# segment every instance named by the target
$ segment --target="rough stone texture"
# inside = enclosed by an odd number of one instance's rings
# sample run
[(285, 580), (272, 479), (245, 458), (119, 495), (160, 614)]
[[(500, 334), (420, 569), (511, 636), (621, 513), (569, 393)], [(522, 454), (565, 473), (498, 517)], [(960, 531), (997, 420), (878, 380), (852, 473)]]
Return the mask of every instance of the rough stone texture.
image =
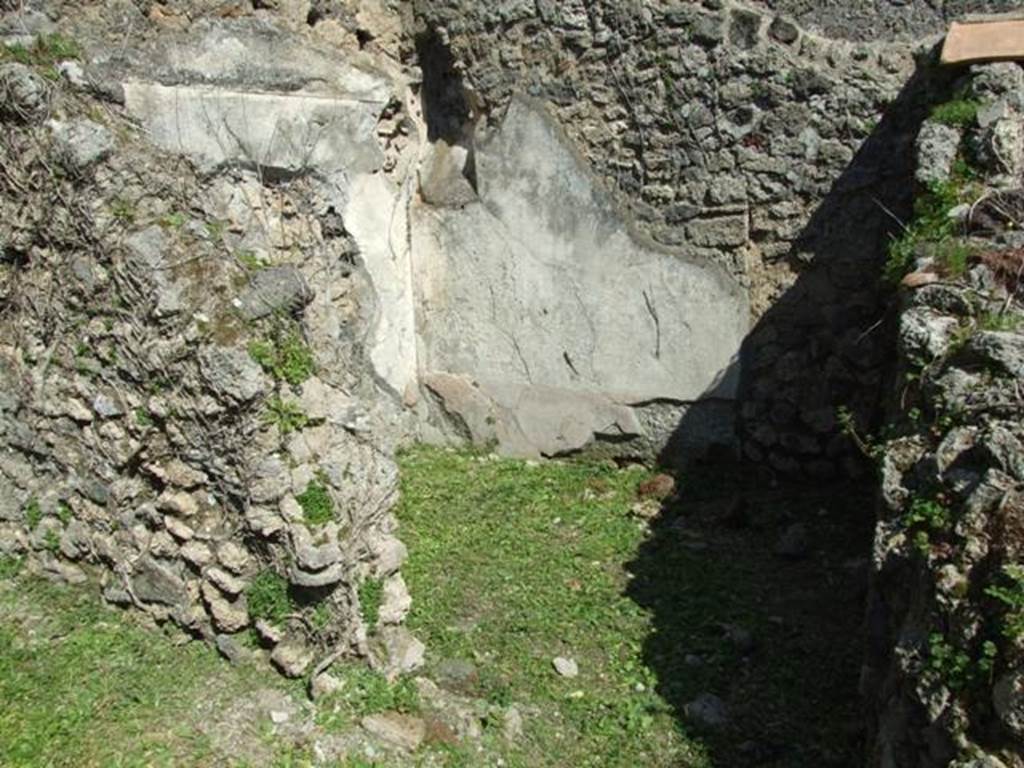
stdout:
[[(1024, 583), (1013, 578), (1024, 557), (1024, 406), (1019, 395), (1024, 368), (1024, 318), (1021, 314), (1019, 272), (1008, 282), (998, 281), (985, 264), (976, 264), (958, 279), (904, 290), (898, 320), (899, 366), (892, 379), (899, 384), (889, 398), (889, 417), (899, 437), (880, 444), (881, 478), (867, 617), (868, 651), (860, 683), (868, 707), (869, 767), (1020, 766), (1024, 747), (1024, 699), (1021, 694), (1024, 647), (1015, 626)], [(974, 241), (979, 253), (1021, 259), (1000, 233), (988, 229), (987, 238)], [(993, 70), (974, 69), (971, 88), (1001, 100), (1007, 93), (992, 94)], [(1006, 178), (994, 167), (982, 181), (995, 194)], [(924, 143), (920, 143), (918, 163), (944, 162)], [(1016, 66), (999, 79), (1001, 92), (1020, 75)], [(985, 330), (995, 317), (1015, 330)]]
[(0, 114), (17, 120), (31, 120), (40, 116), (47, 107), (49, 90), (44, 80), (27, 66), (16, 63), (0, 64)]
[(253, 277), (251, 285), (238, 299), (238, 308), (243, 318), (250, 321), (277, 314), (291, 314), (304, 308), (313, 298), (312, 291), (301, 273), (292, 265), (262, 269)]
[(1019, 10), (1019, 3), (1014, 0), (944, 0), (938, 3), (927, 0), (763, 0), (756, 5), (795, 17), (797, 21), (831, 37), (868, 42), (882, 39), (922, 37), (944, 31), (950, 21), (959, 18), (965, 14), (994, 13)]
[[(506, 215), (509, 202), (487, 203), (489, 142), (501, 142), (505, 120), (523, 121), (521, 93), (541, 102), (596, 177), (595, 199), (609, 199), (635, 230), (678, 253), (681, 264), (719, 265), (747, 295), (752, 326), (737, 357), (737, 412), (729, 413), (729, 401), (696, 396), (685, 384), (695, 368), (677, 363), (674, 392), (638, 408), (641, 433), (631, 437), (614, 430), (615, 450), (627, 455), (643, 446), (670, 463), (700, 454), (717, 444), (735, 444), (732, 425), (737, 422), (745, 457), (784, 472), (801, 472), (812, 453), (834, 473), (853, 465), (834, 419), (829, 424), (821, 415), (850, 404), (869, 421), (874, 417), (885, 364), (883, 335), (871, 330), (885, 310), (876, 280), (889, 234), (909, 215), (913, 150), (930, 90), (948, 88), (942, 77), (918, 72), (904, 33), (933, 33), (943, 17), (923, 1), (879, 9), (876, 3), (772, 3), (653, 4), (610, 0), (588, 3), (486, 6), (466, 0), (418, 0), (413, 9), (428, 31), (419, 43), (425, 77), (441, 81), (437, 96), (425, 89), (424, 112), (461, 115), (461, 124), (439, 123), (439, 132), (469, 148), (482, 205), (467, 204), (455, 216), (433, 211), (435, 229), (453, 220)], [(420, 361), (427, 374), (459, 373), (475, 388), (473, 418), (456, 413), (454, 427), (504, 416), (479, 372)], [(540, 296), (558, 295), (560, 311), (533, 320), (558, 329), (576, 314), (579, 300), (556, 279), (537, 289)], [(564, 347), (527, 362), (569, 380), (574, 374), (560, 353), (567, 352), (584, 385), (590, 372)], [(644, 303), (623, 302), (629, 313), (609, 335), (630, 327), (641, 360), (654, 319), (641, 334)], [(553, 220), (559, 205), (536, 212), (528, 226), (515, 227), (506, 248), (513, 251)], [(504, 330), (517, 338), (497, 338), (488, 346), (514, 362), (523, 343), (514, 311)], [(635, 381), (659, 385), (658, 364), (644, 366)], [(461, 90), (469, 94), (459, 110), (441, 96)], [(478, 273), (491, 251), (480, 249), (471, 260)], [(449, 235), (444, 241), (451, 252), (472, 250)], [(516, 379), (527, 378), (522, 364), (506, 367)], [(531, 153), (523, 151), (514, 162), (526, 166)], [(708, 359), (696, 348), (685, 359)], [(428, 335), (426, 355), (438, 340)], [(480, 395), (498, 406), (481, 406)], [(518, 275), (511, 269), (499, 284)]]
[(396, 712), (386, 712), (367, 716), (362, 719), (361, 724), (366, 731), (394, 747), (411, 752), (418, 748), (425, 738), (426, 732), (426, 725), (422, 719)]
[(381, 162), (378, 146), (365, 139), (373, 135), (375, 120), (372, 108), (343, 93), (336, 98), (292, 93), (284, 95), (219, 90), (184, 85), (176, 86), (144, 83), (129, 83), (124, 87), (128, 110), (143, 120), (154, 141), (166, 149), (187, 153), (196, 157), (202, 167), (213, 169), (222, 165), (244, 166), (258, 171), (288, 175), (299, 174), (315, 168), (329, 174), (348, 169), (358, 172), (371, 170)]
[[(914, 146), (930, 105), (954, 85), (912, 57), (917, 40), (970, 3), (885, 2), (659, 3), (631, 0), (486, 4), (475, 0), (419, 0), (373, 22), (375, 45), (362, 52), (358, 34), (332, 18), (237, 3), (231, 11), (185, 0), (146, 16), (138, 3), (93, 3), (84, 14), (46, 3), (55, 26), (82, 40), (83, 61), (56, 65), (65, 80), (48, 81), (39, 65), (0, 66), (0, 441), (0, 548), (55, 579), (103, 581), (105, 596), (215, 642), (251, 623), (245, 590), (260, 576), (277, 575), (310, 599), (283, 626), (258, 629), (282, 671), (299, 676), (334, 650), (363, 654), (392, 677), (423, 664), (424, 647), (399, 625), (410, 598), (398, 572), (404, 556), (389, 510), (396, 497), (395, 444), (409, 436), (496, 442), (507, 452), (552, 455), (580, 451), (671, 459), (734, 443), (738, 414), (745, 455), (780, 472), (835, 473), (850, 456), (834, 414), (842, 403), (870, 422), (888, 361), (876, 278), (887, 237), (909, 210)], [(884, 494), (895, 510), (917, 487), (906, 472), (939, 473), (972, 511), (1015, 490), (1020, 474), (1014, 391), (984, 376), (1019, 372), (1019, 344), (994, 332), (971, 340), (933, 380), (942, 398), (975, 397), (998, 418), (931, 446), (924, 434), (884, 461)], [(996, 96), (979, 115), (978, 158), (1007, 179), (1024, 165), (1016, 88), (1020, 67), (979, 70), (971, 92)], [(932, 285), (934, 304), (902, 324), (904, 341), (933, 356), (951, 349), (954, 294)], [(387, 622), (369, 639), (358, 611), (358, 584), (368, 573), (387, 580)], [(309, 346), (316, 376), (293, 386), (254, 348)], [(872, 666), (891, 682), (878, 709), (917, 716), (908, 670)], [(298, 499), (315, 479), (332, 499), (336, 519), (325, 527), (308, 524)], [(1017, 683), (999, 687), (1000, 728), (1013, 732)], [(905, 547), (894, 512), (879, 531), (879, 548)], [(996, 537), (975, 536), (971, 557), (986, 558)], [(90, 120), (87, 142), (62, 129)], [(892, 749), (903, 749), (903, 734), (888, 729)], [(1000, 682), (1016, 662), (1000, 657)], [(54, 174), (67, 161), (84, 173)]]
[(918, 182), (925, 184), (947, 181), (959, 149), (962, 137), (961, 131), (954, 127), (927, 121), (923, 126), (917, 140), (917, 153), (919, 160), (915, 176)]
[(82, 171), (107, 158), (113, 151), (115, 146), (114, 139), (106, 128), (89, 120), (78, 120), (68, 123), (54, 121), (50, 124), (62, 158), (71, 170)]
[[(420, 421), (420, 438), (496, 441), (506, 453), (533, 455), (583, 451), (679, 462), (719, 445), (735, 446), (737, 414), (746, 456), (781, 470), (801, 467), (813, 452), (838, 469), (846, 457), (834, 428), (820, 416), (858, 393), (857, 409), (869, 411), (884, 362), (873, 326), (882, 307), (873, 280), (884, 239), (906, 207), (904, 175), (920, 115), (889, 106), (914, 69), (910, 46), (889, 23), (903, 18), (914, 34), (935, 31), (943, 16), (917, 1), (895, 12), (846, 3), (834, 32), (817, 28), (817, 10), (797, 3), (674, 5), (607, 0), (593, 3), (488, 5), (470, 0), (418, 0), (395, 16), (379, 8), (373, 52), (356, 53), (340, 7), (300, 34), (304, 20), (285, 8), (229, 20), (174, 13), (176, 21), (115, 55), (86, 21), (81, 33), (98, 44), (84, 67), (85, 87), (125, 106), (158, 145), (219, 176), (217, 219), (239, 222), (229, 245), (267, 265), (267, 252), (251, 231), (256, 222), (276, 248), (305, 248), (324, 233), (352, 245), (344, 260), (364, 287), (348, 325), (338, 323), (337, 296), (304, 274), (317, 293), (305, 316), (315, 333), (340, 336), (336, 349), (366, 351), (378, 384), (408, 410), (391, 421)], [(294, 185), (306, 183), (316, 225), (284, 242), (290, 211), (276, 206), (266, 185)], [(153, 272), (159, 314), (170, 317), (187, 306), (181, 282), (170, 278), (154, 236), (143, 254)], [(440, 375), (462, 378), (470, 414), (431, 385)], [(250, 319), (259, 282), (272, 280), (257, 274), (237, 301)], [(994, 123), (990, 144), (1004, 154), (1010, 135)], [(95, 18), (123, 25), (130, 11), (110, 9)], [(291, 302), (289, 290), (263, 305)], [(335, 422), (358, 426), (349, 411)]]
[[(42, 64), (0, 66), (0, 245), (0, 444), (0, 553), (27, 558), (28, 569), (52, 579), (102, 582), (104, 597), (214, 643), (228, 658), (239, 659), (244, 649), (231, 635), (250, 627), (249, 588), (257, 579), (284, 579), (303, 600), (280, 626), (260, 634), (274, 650), (256, 653), (295, 677), (329, 655), (370, 653), (356, 594), (365, 574), (385, 569), (391, 577), (389, 619), (398, 623), (408, 609), (390, 510), (397, 496), (397, 470), (391, 457), (397, 437), (412, 431), (395, 393), (380, 379), (373, 359), (378, 291), (358, 253), (386, 252), (387, 232), (375, 228), (386, 212), (361, 223), (351, 214), (353, 190), (375, 183), (382, 196), (361, 196), (359, 206), (397, 200), (396, 153), (378, 132), (381, 115), (404, 94), (404, 80), (359, 65), (300, 32), (269, 21), (205, 19), (170, 34), (125, 5), (103, 5), (59, 20), (59, 29), (82, 42), (81, 77), (44, 81)], [(333, 522), (310, 524), (295, 499), (316, 478), (331, 501)], [(258, 348), (278, 348), (277, 362), (255, 354)], [(369, 233), (358, 243), (347, 227)], [(125, 45), (124, 28), (138, 31)]]

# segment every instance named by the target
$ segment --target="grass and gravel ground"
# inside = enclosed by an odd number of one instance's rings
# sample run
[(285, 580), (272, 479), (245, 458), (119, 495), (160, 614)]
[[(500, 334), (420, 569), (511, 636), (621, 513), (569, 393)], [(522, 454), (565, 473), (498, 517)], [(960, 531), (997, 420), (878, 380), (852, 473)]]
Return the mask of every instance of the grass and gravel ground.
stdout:
[(102, 605), (94, 591), (54, 587), (25, 575), (0, 581), (0, 749), (0, 766), (130, 766), (217, 765), (218, 736), (199, 726), (198, 717), (229, 709), (232, 698), (278, 682), (252, 669), (235, 669), (222, 662), (208, 646), (196, 643), (179, 644), (155, 630), (142, 627), (131, 617)]
[[(853, 558), (866, 552), (870, 513), (853, 494), (818, 495), (757, 487), (755, 480), (723, 471), (684, 480), (682, 497), (650, 524), (630, 513), (646, 471), (590, 462), (528, 463), (436, 448), (414, 448), (402, 454), (401, 534), (411, 553), (403, 572), (415, 602), (407, 624), (428, 646), (426, 675), (444, 684), (450, 669), (473, 670), (458, 681), (460, 692), (522, 715), (522, 733), (509, 740), (505, 723), (486, 721), (478, 743), (428, 745), (408, 758), (382, 753), (332, 764), (342, 766), (677, 766), (689, 768), (756, 766), (842, 766), (854, 764), (859, 747), (856, 727), (860, 566)], [(229, 666), (208, 647), (141, 625), (136, 616), (105, 608), (92, 591), (54, 587), (15, 573), (9, 561), (0, 570), (0, 766), (300, 766), (314, 764), (320, 741), (351, 732), (359, 715), (403, 702), (416, 710), (407, 680), (392, 689), (363, 668), (342, 668), (343, 693), (314, 709), (303, 704), (302, 684), (280, 680), (264, 665)], [(685, 704), (704, 692), (722, 697), (731, 717), (724, 729), (701, 730), (687, 720)], [(794, 519), (806, 520), (812, 546), (800, 560), (781, 560), (770, 552), (777, 532)], [(291, 732), (275, 728), (254, 701), (295, 701)], [(562, 678), (551, 666), (556, 655), (577, 661), (579, 676)]]

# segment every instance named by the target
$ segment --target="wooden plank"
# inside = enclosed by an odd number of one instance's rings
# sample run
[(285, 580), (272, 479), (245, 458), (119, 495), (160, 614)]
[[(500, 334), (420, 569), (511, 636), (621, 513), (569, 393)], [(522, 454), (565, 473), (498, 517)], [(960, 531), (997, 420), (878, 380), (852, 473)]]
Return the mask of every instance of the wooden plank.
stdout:
[(1015, 60), (1024, 59), (1024, 20), (1001, 20), (981, 23), (953, 23), (946, 37), (941, 56), (941, 62), (948, 64), (956, 64), (1002, 60)]

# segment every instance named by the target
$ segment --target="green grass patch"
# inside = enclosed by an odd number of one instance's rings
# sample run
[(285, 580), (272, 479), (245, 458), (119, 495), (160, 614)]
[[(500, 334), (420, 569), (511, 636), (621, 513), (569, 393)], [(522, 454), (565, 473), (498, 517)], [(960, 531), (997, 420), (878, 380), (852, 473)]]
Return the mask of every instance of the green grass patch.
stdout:
[(961, 243), (952, 242), (958, 224), (947, 214), (965, 199), (965, 185), (957, 180), (946, 181), (930, 184), (927, 191), (915, 200), (913, 218), (900, 237), (890, 242), (888, 258), (883, 275), (888, 283), (895, 285), (912, 270), (920, 249), (927, 243), (937, 250), (938, 261), (947, 260), (949, 269), (966, 269), (966, 261), (968, 253)]
[(359, 594), (359, 599), (362, 618), (367, 627), (372, 630), (377, 624), (383, 597), (383, 583), (380, 579), (368, 578), (360, 585)]
[(930, 116), (931, 120), (948, 126), (963, 127), (973, 124), (976, 120), (980, 104), (974, 100), (959, 98), (934, 107)]
[(134, 411), (134, 416), (136, 424), (143, 429), (151, 427), (155, 424), (155, 420), (147, 408), (139, 406)]
[(267, 266), (255, 252), (251, 250), (244, 249), (236, 251), (235, 255), (239, 262), (247, 269), (251, 271), (257, 271)]
[(82, 55), (81, 47), (71, 38), (55, 33), (55, 34), (39, 36), (32, 45), (27, 47), (22, 45), (6, 46), (0, 45), (0, 61), (13, 61), (27, 65), (44, 66), (48, 67), (65, 60), (74, 59), (80, 59)]
[(110, 211), (114, 219), (126, 225), (134, 223), (137, 215), (137, 211), (134, 203), (122, 198), (116, 198), (110, 204)]
[(60, 535), (52, 528), (45, 532), (43, 544), (46, 550), (52, 553), (58, 552), (60, 547)]
[(309, 424), (309, 418), (297, 403), (283, 400), (277, 396), (269, 398), (266, 402), (266, 408), (263, 417), (265, 423), (276, 426), (282, 435), (287, 435), (295, 431), (301, 430)]
[(306, 489), (300, 494), (296, 498), (303, 511), (306, 522), (312, 525), (322, 525), (334, 519), (334, 505), (326, 485), (321, 477), (317, 477), (308, 484)]
[(345, 681), (341, 691), (331, 695), (321, 708), (316, 722), (329, 730), (350, 728), (353, 721), (362, 716), (388, 711), (395, 711), (410, 714), (420, 712), (420, 702), (415, 684), (411, 678), (402, 677), (391, 683), (382, 675), (364, 666), (351, 666), (334, 669), (332, 674), (337, 674)]
[(235, 756), (219, 755), (199, 726), (201, 718), (215, 716), (234, 699), (259, 686), (271, 684), (270, 673), (229, 668), (205, 643), (174, 644), (166, 637), (136, 625), (129, 616), (103, 606), (94, 592), (55, 587), (24, 576), (0, 584), (0, 743), (0, 764), (8, 768), (110, 766), (189, 766), (234, 764)]
[(27, 502), (24, 509), (24, 515), (26, 524), (30, 530), (34, 530), (38, 526), (42, 519), (43, 515), (41, 507), (37, 498), (33, 496)]
[(66, 502), (62, 501), (58, 503), (57, 510), (57, 517), (65, 528), (70, 523), (73, 518), (73, 512), (69, 505)]
[(987, 312), (981, 315), (978, 322), (978, 326), (981, 330), (988, 331), (1015, 331), (1020, 328), (1024, 319), (1020, 315), (1007, 311), (1009, 312)]
[[(417, 448), (401, 454), (402, 498), (397, 512), (410, 556), (402, 571), (414, 599), (408, 627), (428, 645), (431, 664), (445, 658), (478, 660), (480, 695), (500, 704), (513, 702), (539, 708), (522, 749), (504, 756), (511, 766), (709, 766), (704, 748), (681, 730), (667, 702), (655, 691), (656, 679), (644, 659), (645, 640), (655, 631), (650, 613), (626, 594), (631, 582), (627, 567), (648, 535), (628, 513), (643, 472), (619, 470), (603, 463), (552, 462), (539, 465), (438, 449)], [(693, 628), (700, 632), (709, 615), (732, 606), (734, 598), (711, 586), (715, 575), (684, 558), (669, 565), (688, 601), (680, 619), (700, 618)], [(558, 655), (574, 657), (580, 668), (579, 678), (565, 679), (553, 673), (552, 659)], [(707, 671), (681, 670), (678, 683), (695, 693), (708, 682)]]
[(188, 219), (185, 213), (179, 211), (175, 211), (162, 216), (159, 221), (160, 226), (166, 229), (180, 230), (187, 223)]
[(0, 556), (0, 580), (12, 579), (20, 573), (23, 563), (22, 559), (14, 556)]
[(246, 590), (246, 596), (250, 615), (255, 619), (264, 619), (273, 623), (281, 623), (287, 615), (296, 610), (288, 591), (288, 584), (285, 579), (274, 571), (268, 569), (257, 575)]
[(264, 370), (276, 379), (295, 386), (301, 384), (313, 375), (316, 369), (312, 351), (304, 341), (298, 329), (293, 327), (289, 329), (278, 329), (270, 338), (252, 341), (248, 347), (249, 354)]

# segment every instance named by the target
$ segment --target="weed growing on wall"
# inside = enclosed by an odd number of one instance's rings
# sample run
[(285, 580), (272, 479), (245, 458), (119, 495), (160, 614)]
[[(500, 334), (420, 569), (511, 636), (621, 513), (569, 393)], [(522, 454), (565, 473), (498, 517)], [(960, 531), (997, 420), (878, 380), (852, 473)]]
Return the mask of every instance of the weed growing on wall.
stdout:
[(312, 351), (303, 339), (297, 327), (279, 328), (268, 338), (252, 341), (248, 347), (249, 354), (265, 371), (276, 379), (295, 386), (300, 385), (315, 373), (315, 363)]
[(25, 520), (29, 530), (34, 530), (39, 524), (42, 518), (42, 511), (37, 497), (32, 497), (27, 502), (24, 509)]
[(927, 243), (931, 246), (938, 261), (944, 266), (956, 269), (958, 264), (966, 265), (967, 252), (961, 244), (952, 241), (957, 225), (949, 216), (949, 212), (963, 201), (964, 193), (963, 184), (951, 180), (946, 182), (935, 182), (929, 186), (927, 192), (919, 196), (914, 202), (914, 215), (910, 224), (905, 227), (902, 235), (890, 244), (888, 260), (884, 269), (884, 278), (889, 283), (895, 285), (912, 269), (920, 248)]
[(973, 124), (976, 120), (980, 105), (976, 100), (957, 98), (937, 106), (931, 111), (930, 119), (935, 122), (954, 127), (963, 127)]
[(306, 489), (296, 499), (303, 511), (306, 522), (312, 525), (322, 525), (334, 519), (334, 508), (333, 503), (322, 477), (318, 477), (309, 483)]
[(289, 594), (287, 581), (273, 570), (265, 570), (255, 578), (246, 590), (246, 595), (249, 612), (254, 619), (263, 619), (275, 623), (280, 623), (288, 614), (293, 612), (295, 608)]
[(941, 633), (933, 633), (929, 638), (929, 648), (928, 667), (950, 690), (961, 691), (975, 684), (990, 678), (997, 653), (996, 645), (990, 641), (983, 641), (979, 657), (974, 658), (966, 651), (953, 645)]
[(264, 422), (270, 425), (275, 425), (283, 436), (292, 432), (303, 429), (309, 423), (309, 419), (298, 404), (282, 400), (280, 397), (272, 397), (266, 401), (266, 410), (263, 415)]
[(363, 619), (368, 629), (373, 629), (378, 621), (383, 595), (383, 583), (380, 579), (367, 578), (359, 588), (359, 600)]
[(1024, 641), (1024, 566), (1009, 564), (1003, 567), (1004, 585), (992, 585), (986, 589), (986, 594), (1000, 602), (1006, 610), (1003, 620), (1003, 633), (1006, 638), (1014, 642)]

